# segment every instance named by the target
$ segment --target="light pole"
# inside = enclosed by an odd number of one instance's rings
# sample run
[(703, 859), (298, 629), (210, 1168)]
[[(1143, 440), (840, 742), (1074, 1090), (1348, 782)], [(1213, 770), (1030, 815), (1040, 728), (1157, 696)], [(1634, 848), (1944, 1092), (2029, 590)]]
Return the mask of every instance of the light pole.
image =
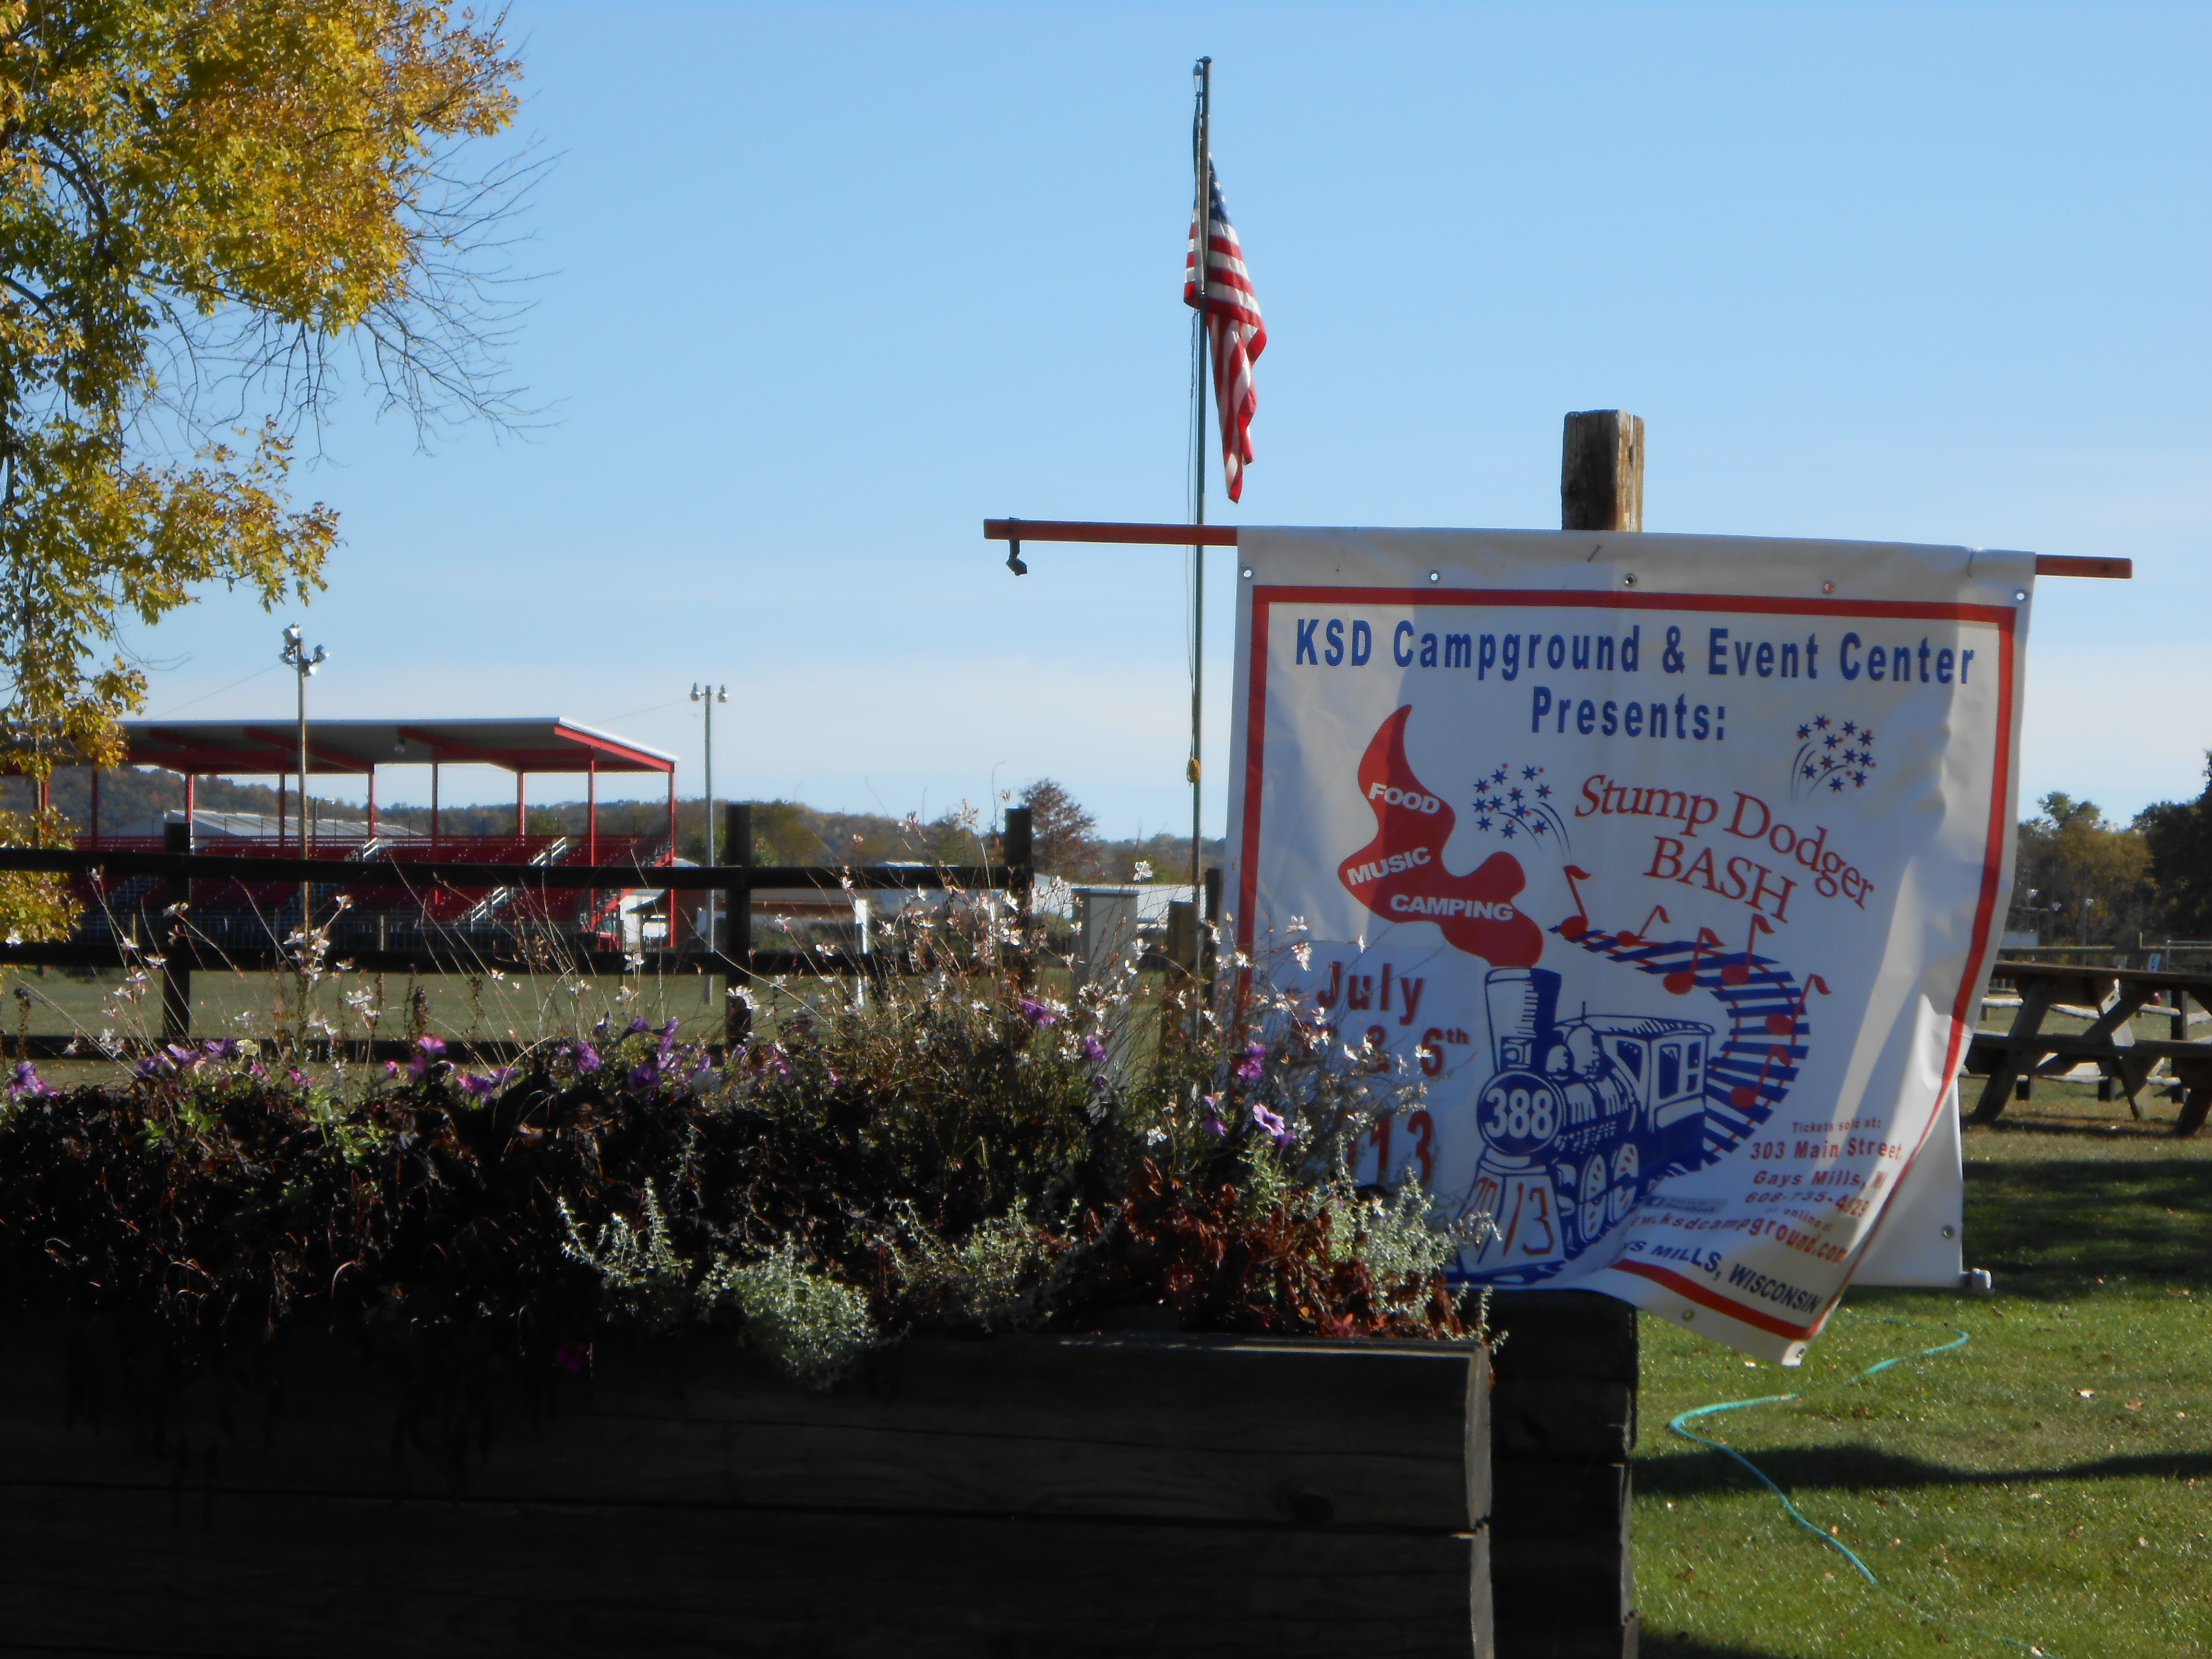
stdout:
[[(716, 862), (716, 826), (713, 811), (712, 767), (712, 712), (715, 703), (727, 703), (726, 686), (695, 684), (690, 691), (690, 701), (704, 704), (704, 804), (706, 822), (705, 864), (712, 867)], [(710, 955), (716, 946), (716, 931), (713, 894), (708, 894), (706, 907), (706, 945)]]
[[(304, 647), (301, 630), (296, 623), (284, 629), (284, 644), (279, 660), (295, 668), (297, 693), (299, 803), (301, 856), (312, 855), (312, 834), (307, 792), (308, 757), (305, 691), (307, 679), (326, 659), (326, 650), (319, 644), (310, 654)], [(303, 939), (311, 921), (311, 892), (309, 884), (303, 882), (301, 888), (301, 929)]]

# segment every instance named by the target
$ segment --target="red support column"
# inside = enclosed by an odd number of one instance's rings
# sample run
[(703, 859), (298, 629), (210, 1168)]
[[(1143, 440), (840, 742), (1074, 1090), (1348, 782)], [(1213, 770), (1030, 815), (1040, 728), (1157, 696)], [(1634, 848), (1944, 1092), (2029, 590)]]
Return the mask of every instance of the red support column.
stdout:
[(596, 837), (596, 755), (587, 757), (587, 863), (594, 866), (598, 864)]
[(187, 824), (193, 828), (196, 844), (195, 788), (197, 774), (186, 773), (185, 779), (185, 808)]
[(525, 799), (525, 775), (519, 768), (515, 773), (516, 787), (516, 806), (515, 835), (519, 840), (526, 834)]
[(440, 768), (438, 763), (434, 758), (432, 763), (432, 795), (430, 815), (431, 852), (434, 860), (437, 855), (439, 836), (439, 802)]
[(376, 817), (375, 769), (373, 764), (368, 770), (367, 835), (372, 840), (375, 837)]
[(281, 856), (285, 844), (289, 777), (286, 774), (279, 773), (279, 794), (277, 817), (277, 851)]

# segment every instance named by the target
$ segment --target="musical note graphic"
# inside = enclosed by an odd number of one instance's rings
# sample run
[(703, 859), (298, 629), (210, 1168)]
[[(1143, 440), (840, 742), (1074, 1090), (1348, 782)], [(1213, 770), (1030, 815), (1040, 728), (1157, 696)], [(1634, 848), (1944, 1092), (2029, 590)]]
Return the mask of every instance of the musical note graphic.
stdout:
[(1796, 1003), (1787, 1013), (1772, 1013), (1766, 1016), (1765, 1024), (1769, 1034), (1779, 1036), (1794, 1036), (1797, 1021), (1803, 1012), (1809, 994), (1815, 990), (1825, 996), (1831, 994), (1830, 988), (1818, 974), (1809, 976), (1804, 987), (1801, 989)]
[(1750, 976), (1753, 949), (1758, 937), (1761, 933), (1771, 933), (1775, 931), (1772, 925), (1764, 915), (1754, 912), (1741, 961), (1724, 964), (1721, 974), (1722, 982), (1733, 986), (1746, 983)]
[(1697, 969), (1704, 950), (1709, 946), (1720, 947), (1725, 942), (1709, 929), (1700, 927), (1688, 968), (1666, 975), (1662, 982), (1664, 989), (1674, 994), (1686, 994), (1694, 986)]
[(1567, 866), (1563, 872), (1573, 895), (1577, 908), (1575, 913), (1560, 923), (1559, 930), (1563, 937), (1571, 941), (1580, 938), (1589, 928), (1587, 906), (1579, 890), (1578, 880), (1590, 878), (1590, 872), (1572, 866)]
[(1793, 1054), (1788, 1048), (1779, 1045), (1770, 1046), (1756, 1081), (1750, 1085), (1738, 1085), (1730, 1092), (1730, 1102), (1739, 1111), (1747, 1111), (1754, 1106), (1769, 1073), (1778, 1061), (1785, 1066), (1790, 1062)]
[(1633, 930), (1625, 930), (1616, 936), (1616, 943), (1623, 947), (1638, 948), (1649, 941), (1652, 921), (1670, 922), (1672, 919), (1662, 906), (1656, 905), (1639, 928)]

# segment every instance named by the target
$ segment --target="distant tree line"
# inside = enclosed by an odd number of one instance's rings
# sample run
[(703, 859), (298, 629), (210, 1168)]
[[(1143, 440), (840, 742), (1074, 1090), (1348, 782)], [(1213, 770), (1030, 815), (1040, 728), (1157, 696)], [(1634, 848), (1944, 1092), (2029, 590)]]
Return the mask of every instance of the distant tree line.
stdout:
[(2043, 797), (2038, 816), (2021, 822), (2011, 929), (2036, 933), (2043, 944), (2132, 945), (2143, 939), (2212, 939), (2212, 751), (2207, 754), (2206, 788), (2192, 801), (2154, 803), (2125, 825), (2107, 822), (2096, 805), (2057, 792)]

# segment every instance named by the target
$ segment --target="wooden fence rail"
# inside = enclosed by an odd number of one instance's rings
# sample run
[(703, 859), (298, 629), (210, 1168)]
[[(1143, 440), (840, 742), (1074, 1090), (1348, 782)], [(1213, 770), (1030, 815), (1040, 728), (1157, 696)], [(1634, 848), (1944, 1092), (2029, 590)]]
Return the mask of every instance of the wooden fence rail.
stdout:
[[(189, 1035), (190, 980), (195, 969), (293, 969), (298, 953), (272, 934), (264, 942), (236, 946), (194, 938), (187, 900), (194, 880), (312, 884), (318, 887), (504, 888), (526, 892), (662, 888), (674, 890), (722, 894), (727, 948), (629, 952), (562, 944), (561, 965), (591, 973), (687, 971), (728, 976), (732, 988), (780, 974), (885, 974), (898, 967), (855, 953), (754, 950), (750, 941), (755, 893), (795, 889), (836, 892), (999, 891), (1008, 895), (1025, 939), (1035, 876), (1030, 809), (1007, 809), (998, 865), (756, 866), (750, 860), (753, 842), (750, 805), (727, 806), (725, 842), (738, 861), (720, 866), (526, 866), (429, 860), (366, 860), (352, 864), (305, 858), (195, 854), (179, 844), (162, 852), (0, 848), (0, 871), (157, 878), (163, 882), (165, 904), (153, 939), (94, 938), (45, 943), (0, 943), (0, 966), (115, 968), (158, 957), (163, 983), (163, 1038), (178, 1042)], [(546, 966), (528, 939), (499, 929), (483, 934), (424, 919), (415, 942), (334, 951), (363, 972), (528, 973)], [(742, 996), (726, 997), (724, 1042), (742, 1043), (750, 1027), (750, 1009)], [(350, 1057), (383, 1059), (405, 1054), (405, 1043), (387, 1039), (340, 1045)], [(66, 1053), (73, 1038), (40, 1036), (22, 1041), (29, 1057)], [(477, 1058), (510, 1057), (522, 1044), (477, 1042), (466, 1046)], [(1024, 943), (1008, 951), (1008, 967), (1025, 981), (1030, 968)]]

